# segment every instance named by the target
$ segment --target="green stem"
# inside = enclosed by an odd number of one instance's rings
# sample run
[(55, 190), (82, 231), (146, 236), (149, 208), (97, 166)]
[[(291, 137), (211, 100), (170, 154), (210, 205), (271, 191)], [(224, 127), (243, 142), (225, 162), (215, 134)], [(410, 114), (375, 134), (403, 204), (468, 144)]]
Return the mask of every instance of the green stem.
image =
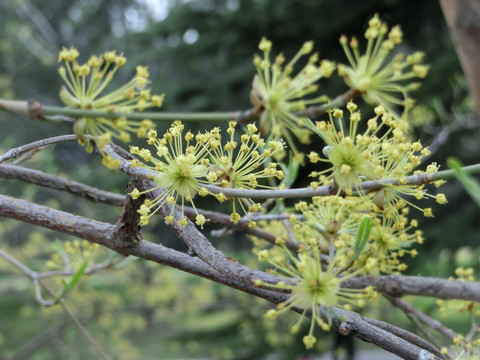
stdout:
[(305, 111), (299, 112), (295, 115), (302, 116), (306, 116), (310, 118), (315, 118), (329, 110), (338, 107), (340, 108), (344, 106), (351, 100), (361, 94), (358, 90), (350, 89), (344, 93), (339, 95), (327, 103), (322, 105), (314, 106), (309, 106)]
[[(440, 180), (447, 180), (455, 178), (455, 170), (453, 169), (448, 169), (450, 170), (446, 170), (438, 172), (433, 176), (433, 181)], [(476, 174), (480, 173), (480, 164), (476, 164), (467, 166), (461, 168), (462, 172), (469, 174)]]
[(126, 113), (80, 109), (71, 109), (62, 107), (50, 106), (44, 106), (43, 108), (45, 115), (61, 115), (75, 117), (95, 117), (112, 118), (125, 117), (131, 120), (136, 120), (149, 119), (153, 121), (170, 121), (174, 120), (191, 121), (228, 121), (236, 119), (240, 112), (212, 112), (196, 113), (156, 112), (142, 112)]
[[(55, 122), (71, 122), (71, 120), (64, 118), (93, 117), (113, 118), (124, 117), (130, 120), (138, 120), (149, 119), (153, 121), (171, 121), (175, 120), (188, 121), (222, 121), (224, 122), (234, 120), (243, 123), (252, 121), (264, 111), (263, 107), (258, 106), (245, 111), (215, 112), (194, 112), (190, 113), (178, 112), (138, 112), (126, 113), (85, 109), (76, 109), (57, 106), (45, 106), (35, 101), (8, 100), (4, 99), (0, 99), (0, 110), (16, 113), (43, 120), (49, 120)], [(351, 89), (333, 99), (326, 104), (319, 106), (309, 106), (305, 111), (299, 112), (295, 115), (314, 118), (335, 107), (342, 107), (351, 99), (361, 94), (356, 90)]]

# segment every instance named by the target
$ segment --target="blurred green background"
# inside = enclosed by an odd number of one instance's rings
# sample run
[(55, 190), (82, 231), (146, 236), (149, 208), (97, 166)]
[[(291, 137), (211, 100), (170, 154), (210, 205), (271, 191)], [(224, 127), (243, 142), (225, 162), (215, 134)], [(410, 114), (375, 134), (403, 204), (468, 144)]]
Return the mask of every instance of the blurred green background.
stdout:
[[(104, 1), (82, 0), (10, 0), (0, 2), (0, 98), (35, 99), (45, 104), (60, 105), (58, 94), (61, 82), (57, 72), (57, 58), (60, 47), (73, 45), (79, 49), (81, 60), (114, 48), (129, 59), (115, 78), (119, 85), (134, 76), (136, 65), (149, 65), (153, 93), (166, 93), (164, 111), (215, 111), (248, 109), (250, 85), (255, 71), (252, 59), (262, 35), (272, 40), (275, 53), (283, 51), (287, 58), (295, 53), (304, 41), (313, 40), (321, 58), (346, 62), (338, 40), (341, 34), (362, 36), (370, 17), (376, 13), (391, 25), (400, 24), (404, 32), (403, 52), (424, 51), (431, 70), (415, 97), (419, 105), (414, 113), (419, 124), (416, 135), (425, 144), (433, 144), (435, 151), (429, 160), (438, 162), (444, 170), (446, 156), (455, 155), (466, 165), (480, 161), (479, 123), (466, 92), (466, 86), (438, 2), (429, 0), (337, 1), (313, 0), (108, 0)], [(289, 333), (289, 319), (269, 322), (262, 315), (271, 305), (253, 297), (165, 267), (143, 261), (135, 261), (120, 270), (108, 270), (84, 279), (66, 301), (88, 330), (115, 359), (170, 359), (193, 358), (244, 359), (292, 359), (306, 353), (300, 340)], [(93, 359), (98, 357), (60, 307), (42, 308), (35, 302), (31, 282), (0, 258), (0, 359)], [(407, 273), (448, 277), (456, 266), (479, 266), (480, 211), (459, 184), (452, 181), (443, 188), (449, 201), (447, 205), (434, 210), (435, 219), (422, 220), (426, 241), (417, 258), (411, 259)], [(67, 143), (43, 150), (23, 165), (123, 194), (127, 178), (102, 167), (98, 157), (90, 156), (75, 143)], [(54, 243), (74, 240), (55, 233), (0, 217), (1, 248), (38, 271), (44, 271), (46, 262), (55, 254)], [(119, 209), (88, 202), (70, 195), (0, 178), (0, 192), (102, 221), (115, 222)], [(72, 132), (67, 125), (58, 126), (0, 112), (0, 154), (12, 147), (43, 138)], [(222, 251), (248, 264), (258, 266), (249, 251), (250, 240), (235, 234), (229, 238), (212, 239)], [(158, 220), (149, 225), (145, 238), (182, 250), (181, 245)], [(406, 327), (411, 326), (401, 313), (390, 311), (383, 305), (367, 310), (367, 314)], [(321, 83), (322, 92), (332, 97), (346, 90), (342, 81), (335, 77)], [(333, 340), (326, 334), (317, 334), (324, 339), (313, 351), (317, 356), (329, 349)], [(435, 314), (433, 300), (417, 299), (418, 307)], [(105, 250), (99, 250), (98, 259), (113, 256)], [(299, 178), (297, 186), (305, 185), (305, 179)], [(461, 322), (448, 325), (463, 327)]]

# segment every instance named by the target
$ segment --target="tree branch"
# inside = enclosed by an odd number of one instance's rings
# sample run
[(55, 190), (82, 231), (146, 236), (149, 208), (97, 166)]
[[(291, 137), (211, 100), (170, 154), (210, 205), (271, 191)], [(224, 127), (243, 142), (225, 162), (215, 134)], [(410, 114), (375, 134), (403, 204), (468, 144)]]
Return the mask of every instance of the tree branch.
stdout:
[(450, 30), (450, 34), (464, 73), (466, 77), (474, 103), (476, 108), (477, 114), (480, 114), (480, 82), (478, 81), (480, 77), (480, 66), (478, 60), (480, 56), (480, 48), (478, 40), (480, 35), (480, 7), (477, 0), (440, 0), (440, 4), (447, 23)]
[(468, 300), (478, 302), (480, 301), (480, 282), (468, 282), (436, 278), (414, 276), (392, 275), (388, 276), (366, 276), (351, 278), (341, 283), (343, 287), (360, 289), (372, 285), (377, 291), (391, 295), (395, 297), (400, 297), (406, 295), (414, 295), (434, 297), (440, 299), (451, 299)]
[(4, 154), (0, 156), (0, 164), (6, 161), (17, 157), (22, 154), (39, 148), (58, 143), (71, 141), (75, 141), (78, 139), (76, 135), (63, 135), (40, 140), (15, 148), (11, 149)]
[[(338, 192), (336, 188), (331, 185), (314, 188), (308, 187), (304, 188), (277, 190), (255, 190), (228, 188), (211, 185), (200, 185), (215, 194), (222, 193), (227, 197), (256, 199), (277, 198), (310, 198), (316, 196), (325, 196), (336, 195)], [(116, 160), (120, 162), (120, 170), (129, 175), (149, 180), (155, 177), (158, 173), (141, 167), (130, 167), (130, 162), (116, 152), (111, 145), (106, 145), (105, 151)], [(444, 170), (433, 174), (427, 173), (406, 176), (401, 184), (415, 184), (419, 185), (442, 179), (452, 179), (455, 175), (454, 170)], [(399, 180), (389, 179), (384, 179), (376, 181), (367, 181), (356, 184), (356, 188), (364, 192), (369, 192), (379, 190), (386, 186), (391, 186), (400, 185)], [(480, 173), (480, 164), (462, 167), (462, 170), (469, 174), (476, 173)]]
[(386, 295), (386, 297), (393, 305), (397, 307), (403, 311), (407, 314), (411, 314), (429, 326), (434, 330), (438, 332), (446, 337), (452, 341), (460, 335), (452, 330), (446, 327), (438, 321), (430, 317), (424, 313), (415, 308), (410, 304), (398, 298), (392, 296)]
[[(249, 227), (247, 221), (240, 220), (237, 224), (231, 222), (230, 216), (222, 213), (196, 208), (197, 212), (196, 212), (194, 208), (185, 206), (184, 209), (184, 214), (191, 220), (196, 217), (197, 213), (204, 215), (209, 221), (209, 223), (223, 225), (227, 228), (260, 238), (274, 244), (278, 235), (268, 232), (258, 227), (254, 228)], [(291, 250), (296, 252), (299, 248), (298, 242), (289, 239), (285, 239), (285, 246)], [(270, 216), (266, 215), (268, 219), (276, 219), (277, 215)], [(253, 215), (251, 220), (258, 220)]]
[(37, 170), (30, 169), (16, 165), (2, 164), (0, 167), (0, 176), (9, 179), (16, 179), (49, 188), (70, 193), (74, 195), (83, 197), (91, 201), (104, 203), (116, 206), (122, 206), (125, 202), (125, 197), (126, 196), (105, 191), (77, 182), (66, 179)]
[[(242, 282), (248, 283), (252, 283), (256, 280), (260, 280), (264, 283), (275, 284), (281, 280), (285, 281), (285, 279), (262, 272), (244, 265), (231, 258), (225, 256), (221, 251), (217, 250), (197, 228), (192, 222), (188, 221), (187, 225), (183, 226), (179, 225), (177, 221), (184, 217), (179, 207), (170, 205), (166, 203), (159, 208), (158, 213), (164, 217), (173, 214), (176, 221), (169, 225), (179, 238), (183, 240), (193, 254), (197, 256), (214, 269), (226, 276), (234, 279), (238, 279)], [(147, 189), (157, 186), (148, 180), (143, 180), (143, 183), (139, 189)], [(160, 195), (161, 190), (157, 189), (145, 195), (154, 198)]]

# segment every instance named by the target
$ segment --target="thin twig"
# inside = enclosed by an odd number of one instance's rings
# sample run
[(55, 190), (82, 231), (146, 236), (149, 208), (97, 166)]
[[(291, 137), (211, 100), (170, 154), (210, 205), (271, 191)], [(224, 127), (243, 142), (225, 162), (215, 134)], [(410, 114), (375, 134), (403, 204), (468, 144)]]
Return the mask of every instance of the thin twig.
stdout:
[[(209, 223), (216, 224), (220, 224), (231, 230), (242, 232), (249, 235), (254, 236), (267, 241), (275, 245), (277, 235), (266, 231), (257, 226), (255, 229), (248, 226), (248, 222), (244, 221), (240, 221), (236, 224), (231, 222), (230, 216), (222, 213), (201, 209), (197, 208), (195, 212), (195, 208), (184, 206), (184, 213), (190, 220), (194, 219), (197, 213), (205, 216), (209, 221)], [(293, 239), (286, 239), (285, 244), (286, 247), (295, 252), (299, 250), (299, 244)], [(275, 219), (277, 215), (270, 216), (268, 215), (262, 215), (267, 219)], [(259, 216), (258, 217), (263, 219), (263, 217)]]
[[(213, 194), (223, 193), (227, 197), (256, 199), (277, 198), (309, 198), (317, 196), (326, 196), (335, 195), (339, 192), (331, 185), (314, 188), (308, 187), (304, 188), (277, 190), (257, 190), (228, 188), (211, 185), (200, 185)], [(144, 179), (150, 179), (156, 176), (157, 172), (141, 167), (131, 167), (129, 161), (117, 153), (111, 145), (106, 145), (104, 149), (109, 155), (120, 162), (120, 170), (131, 176), (135, 176)], [(452, 179), (455, 175), (453, 170), (445, 170), (433, 174), (425, 173), (407, 176), (401, 181), (401, 185), (412, 184), (419, 185), (442, 179)], [(364, 193), (379, 190), (386, 186), (393, 186), (400, 185), (400, 181), (392, 179), (381, 179), (383, 180), (359, 182), (355, 188)], [(470, 174), (475, 173), (480, 173), (480, 164), (476, 164), (470, 166), (462, 167), (463, 171)]]
[[(58, 299), (47, 301), (43, 298), (40, 285), (42, 279), (46, 279), (58, 276), (73, 276), (76, 272), (70, 266), (68, 261), (65, 262), (65, 270), (42, 272), (37, 272), (31, 269), (15, 258), (0, 248), (0, 256), (24, 273), (27, 277), (31, 279), (34, 286), (34, 288), (36, 299), (42, 306), (49, 307), (58, 303)], [(94, 273), (107, 268), (112, 268), (112, 262), (102, 262), (104, 263), (94, 265), (87, 268), (84, 272), (85, 276)]]
[(465, 338), (465, 342), (469, 343), (475, 337), (478, 332), (480, 328), (479, 324), (476, 319), (476, 312), (474, 308), (474, 304), (472, 304), (470, 309), (469, 309), (471, 321), (471, 328), (469, 332), (466, 336)]
[(443, 335), (452, 341), (460, 335), (452, 330), (446, 327), (438, 321), (432, 318), (401, 299), (388, 295), (383, 295), (388, 299), (392, 305), (396, 306), (407, 314), (413, 315), (436, 331)]
[[(69, 308), (65, 303), (63, 299), (58, 302), (62, 308), (75, 324), (83, 335), (85, 336), (95, 350), (102, 359), (107, 360), (112, 358), (108, 355), (107, 355), (99, 343), (95, 341), (95, 340), (90, 334), (87, 329), (86, 329), (78, 318)], [(52, 289), (42, 281), (40, 281), (41, 285), (53, 296), (56, 296)]]
[(30, 151), (23, 154), (17, 158), (11, 163), (14, 165), (18, 165), (28, 160), (33, 157), (36, 153), (40, 151), (42, 149), (34, 149)]
[(409, 320), (413, 323), (420, 333), (432, 344), (438, 349), (441, 348), (440, 344), (434, 338), (426, 328), (422, 322), (414, 315), (410, 313), (405, 313), (405, 314)]
[(24, 153), (50, 145), (63, 142), (76, 141), (78, 137), (75, 135), (63, 135), (40, 140), (15, 148), (9, 150), (4, 154), (0, 156), (0, 164), (6, 161), (17, 157)]
[[(421, 163), (424, 163), (440, 149), (447, 141), (451, 134), (461, 129), (465, 130), (469, 130), (478, 128), (478, 117), (471, 114), (467, 114), (461, 118), (463, 119), (457, 120), (453, 114), (452, 117), (452, 121), (447, 124), (442, 126), (440, 130), (435, 134), (428, 144), (427, 144), (430, 151), (429, 155), (425, 156), (421, 159)], [(432, 133), (432, 131), (429, 132)]]
[(439, 349), (434, 346), (417, 335), (410, 332), (406, 330), (387, 323), (385, 322), (374, 319), (367, 319), (366, 321), (373, 325), (377, 326), (379, 328), (389, 332), (415, 345), (422, 349), (424, 349), (433, 354), (443, 359), (443, 354), (439, 350)]
[(13, 360), (22, 360), (27, 359), (30, 354), (34, 352), (37, 348), (41, 347), (44, 343), (60, 336), (60, 335), (67, 327), (66, 323), (61, 325), (55, 328), (46, 330), (31, 339), (19, 349), (12, 359)]

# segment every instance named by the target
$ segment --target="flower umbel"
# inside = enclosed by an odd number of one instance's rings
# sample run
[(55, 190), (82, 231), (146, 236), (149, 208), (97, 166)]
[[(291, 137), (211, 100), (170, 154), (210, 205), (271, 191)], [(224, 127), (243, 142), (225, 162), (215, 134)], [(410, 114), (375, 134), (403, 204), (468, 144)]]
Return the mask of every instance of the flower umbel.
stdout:
[(320, 247), (325, 250), (335, 242), (340, 238), (343, 241), (351, 236), (356, 235), (360, 219), (360, 210), (366, 210), (363, 200), (358, 197), (351, 197), (327, 196), (323, 197), (313, 197), (310, 205), (303, 201), (296, 204), (295, 209), (301, 211), (305, 220), (294, 225), (295, 234), (298, 238), (304, 241), (311, 241), (312, 236), (316, 238)]
[[(153, 179), (157, 187), (141, 192), (136, 189), (130, 194), (134, 199), (141, 195), (157, 189), (163, 189), (160, 195), (152, 200), (147, 199), (138, 211), (141, 215), (140, 224), (144, 225), (148, 224), (150, 216), (157, 212), (160, 207), (166, 202), (172, 205), (180, 200), (182, 208), (182, 219), (178, 220), (181, 225), (187, 225), (187, 220), (183, 215), (183, 206), (189, 201), (194, 208), (193, 199), (200, 189), (199, 180), (206, 175), (208, 162), (205, 158), (207, 148), (199, 143), (191, 144), (194, 137), (190, 131), (184, 135), (185, 145), (183, 143), (182, 134), (184, 127), (180, 121), (175, 121), (162, 138), (158, 139), (155, 129), (148, 132), (148, 143), (155, 146), (157, 150), (156, 154), (158, 158), (152, 155), (150, 150), (131, 146), (130, 153), (138, 155), (146, 161), (153, 163), (153, 166), (141, 164), (137, 159), (132, 161), (132, 166), (140, 166), (158, 173)], [(197, 213), (197, 225), (203, 225), (205, 221), (204, 216)], [(165, 219), (167, 223), (173, 223), (173, 207), (172, 213)]]
[[(356, 184), (362, 181), (380, 179), (378, 165), (382, 161), (379, 154), (376, 150), (396, 125), (390, 114), (384, 112), (381, 124), (377, 125), (379, 114), (368, 121), (368, 127), (362, 135), (358, 133), (358, 125), (361, 120), (361, 115), (353, 101), (346, 105), (350, 112), (348, 128), (344, 123), (343, 111), (339, 109), (333, 109), (329, 114), (330, 122), (317, 122), (315, 131), (324, 140), (327, 146), (322, 150), (326, 158), (322, 158), (318, 153), (312, 151), (308, 156), (312, 164), (320, 161), (329, 163), (332, 165), (328, 170), (311, 172), (310, 176), (319, 178), (324, 185), (334, 182), (339, 191), (344, 191), (350, 195), (356, 188)], [(379, 138), (378, 134), (382, 134)]]
[(97, 244), (89, 242), (85, 240), (74, 240), (72, 241), (65, 241), (59, 251), (55, 252), (50, 260), (45, 264), (51, 269), (64, 269), (68, 267), (75, 271), (77, 271), (83, 266), (85, 262), (93, 263), (97, 252), (101, 247)]
[[(268, 163), (268, 167), (263, 165), (275, 154), (282, 151), (284, 147), (284, 143), (280, 140), (271, 140), (266, 147), (265, 141), (261, 138), (255, 125), (250, 123), (247, 127), (247, 132), (241, 136), (239, 145), (234, 138), (236, 122), (231, 121), (227, 130), (231, 138), (222, 146), (220, 140), (221, 140), (220, 129), (216, 128), (210, 132), (205, 134), (204, 142), (208, 145), (208, 151), (211, 156), (211, 165), (208, 170), (206, 177), (209, 182), (218, 186), (239, 189), (272, 188), (272, 186), (268, 186), (261, 183), (262, 180), (275, 178), (280, 181), (285, 176), (282, 170), (277, 169), (277, 164), (273, 162)], [(251, 199), (237, 200), (233, 199), (233, 211), (231, 215), (231, 220), (235, 223), (239, 221), (240, 217), (237, 211), (236, 205), (237, 201), (244, 213), (261, 211), (262, 207), (259, 203), (254, 203)], [(254, 226), (254, 222), (250, 222), (250, 226)], [(244, 204), (249, 207), (245, 208)]]
[[(407, 218), (402, 215), (399, 219), (401, 227), (396, 225), (399, 223), (394, 223), (393, 219), (383, 220), (377, 217), (373, 219), (373, 226), (371, 229), (368, 243), (356, 262), (355, 267), (359, 268), (363, 267), (364, 273), (370, 275), (374, 275), (399, 273), (407, 269), (406, 264), (402, 262), (402, 258), (407, 255), (416, 256), (418, 252), (411, 247), (416, 243), (420, 244), (423, 243), (423, 236), (421, 231), (416, 229), (418, 222), (414, 219), (407, 225)], [(371, 266), (366, 266), (369, 262)]]
[[(93, 56), (84, 64), (79, 64), (76, 60), (80, 54), (73, 46), (69, 49), (64, 47), (59, 53), (58, 62), (64, 62), (64, 66), (59, 68), (59, 72), (64, 81), (66, 86), (62, 86), (60, 93), (61, 100), (68, 106), (79, 109), (128, 113), (137, 110), (141, 111), (150, 106), (161, 107), (164, 95), (151, 95), (150, 90), (145, 88), (149, 81), (149, 74), (147, 68), (143, 66), (137, 66), (137, 72), (135, 77), (127, 83), (113, 91), (105, 94), (104, 90), (111, 82), (117, 70), (125, 64), (126, 59), (122, 54), (118, 54), (114, 51), (107, 52), (100, 56)], [(121, 117), (113, 119), (107, 118), (86, 116), (78, 119), (74, 126), (74, 131), (78, 138), (80, 143), (84, 144), (84, 135), (90, 135), (94, 136), (98, 146), (101, 150), (113, 137), (125, 142), (130, 142), (130, 132), (136, 132), (138, 136), (146, 136), (148, 130), (154, 126), (150, 120), (134, 121)]]
[(307, 64), (294, 76), (293, 70), (296, 63), (301, 57), (311, 53), (313, 46), (313, 42), (309, 41), (304, 44), (291, 61), (284, 65), (285, 59), (282, 54), (278, 55), (272, 64), (270, 60), (270, 55), (272, 43), (263, 37), (258, 47), (263, 53), (263, 58), (257, 55), (253, 58), (257, 71), (252, 84), (251, 99), (253, 106), (262, 106), (264, 110), (261, 115), (259, 127), (262, 134), (268, 134), (272, 132), (275, 136), (286, 138), (290, 146), (298, 154), (291, 135), (292, 134), (302, 143), (309, 143), (310, 132), (303, 124), (303, 118), (295, 113), (304, 110), (309, 105), (327, 102), (329, 97), (321, 96), (306, 99), (305, 97), (316, 92), (319, 86), (315, 84), (321, 78), (331, 76), (336, 66), (331, 62), (326, 60), (318, 62), (318, 54), (311, 55)]
[[(315, 240), (302, 244), (298, 254), (293, 254), (282, 245), (285, 251), (285, 256), (277, 256), (269, 259), (267, 250), (263, 250), (263, 258), (267, 258), (275, 268), (272, 272), (295, 279), (278, 283), (272, 287), (291, 291), (291, 297), (283, 303), (278, 304), (278, 310), (270, 310), (265, 316), (273, 318), (283, 312), (293, 308), (300, 308), (304, 309), (301, 317), (291, 330), (294, 333), (298, 331), (302, 322), (306, 316), (307, 312), (311, 313), (309, 334), (304, 337), (304, 343), (307, 348), (312, 348), (316, 340), (313, 334), (315, 326), (319, 326), (325, 331), (330, 328), (332, 316), (336, 316), (335, 311), (332, 307), (343, 307), (349, 310), (352, 305), (363, 306), (365, 294), (371, 291), (371, 289), (364, 290), (343, 288), (341, 283), (358, 274), (360, 270), (353, 272), (344, 272), (348, 260), (343, 250), (338, 250), (326, 259), (322, 259), (321, 252)], [(267, 285), (258, 281), (256, 285)]]
[(365, 33), (365, 37), (368, 41), (365, 54), (360, 54), (358, 40), (353, 37), (349, 44), (346, 36), (340, 37), (340, 42), (351, 65), (338, 65), (338, 71), (348, 86), (361, 92), (366, 102), (375, 105), (381, 104), (390, 112), (396, 115), (395, 108), (401, 106), (408, 110), (413, 104), (413, 100), (407, 96), (409, 92), (418, 88), (419, 84), (415, 82), (408, 82), (414, 78), (424, 78), (428, 71), (428, 66), (420, 64), (424, 53), (418, 52), (408, 56), (405, 61), (402, 54), (395, 55), (392, 59), (389, 55), (396, 46), (402, 42), (402, 32), (399, 26), (394, 26), (389, 32), (387, 25), (380, 21), (377, 13), (369, 22), (369, 26)]

